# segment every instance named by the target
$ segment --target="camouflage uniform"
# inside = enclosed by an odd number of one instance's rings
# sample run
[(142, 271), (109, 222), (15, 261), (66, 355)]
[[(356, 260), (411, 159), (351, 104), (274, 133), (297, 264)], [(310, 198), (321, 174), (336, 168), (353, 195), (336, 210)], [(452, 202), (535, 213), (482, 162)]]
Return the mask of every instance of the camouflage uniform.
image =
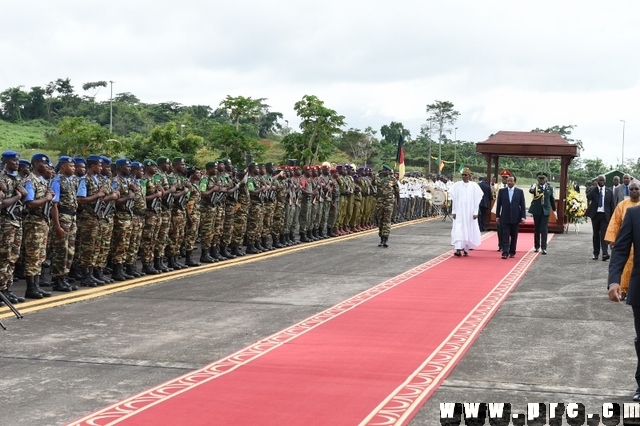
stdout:
[(186, 215), (190, 220), (186, 220), (186, 228), (184, 245), (187, 252), (192, 251), (195, 247), (199, 229), (201, 217), (200, 209), (201, 199), (201, 187), (197, 184), (192, 184), (192, 188), (189, 194), (189, 198), (186, 207)]
[[(218, 206), (211, 200), (217, 195), (214, 191), (211, 195), (207, 196), (203, 194), (200, 205), (201, 217), (201, 248), (203, 254), (208, 252), (213, 243), (214, 236), (215, 232), (216, 220), (218, 217)], [(202, 193), (207, 192), (217, 185), (217, 176), (213, 175), (214, 176), (206, 176), (201, 180), (200, 187)]]
[(282, 235), (284, 228), (285, 212), (287, 193), (287, 187), (283, 180), (277, 178), (272, 180), (275, 188), (275, 201), (272, 232), (274, 244), (280, 239), (278, 246), (283, 242), (280, 236)]
[[(49, 215), (46, 204), (35, 208), (27, 208), (23, 224), (24, 228), (23, 234), (25, 243), (25, 273), (27, 277), (40, 276), (42, 264), (46, 258), (46, 251), (49, 229)], [(25, 187), (33, 187), (33, 198), (31, 199), (27, 196), (26, 202), (40, 199), (46, 196), (48, 189), (48, 181), (42, 177), (31, 173), (25, 181)]]
[(53, 179), (52, 187), (59, 187), (59, 200), (55, 200), (58, 212), (58, 220), (60, 225), (65, 231), (63, 238), (59, 239), (53, 225), (52, 227), (51, 250), (51, 273), (52, 277), (57, 278), (63, 277), (69, 273), (75, 252), (75, 242), (77, 229), (76, 216), (78, 205), (77, 199), (78, 187), (78, 181), (75, 176), (67, 177), (60, 175)]
[[(150, 202), (146, 202), (147, 206), (145, 217), (144, 225), (141, 238), (140, 251), (141, 258), (143, 265), (150, 265), (154, 260), (154, 251), (162, 220), (161, 213), (160, 198), (157, 198)], [(161, 178), (157, 175), (151, 176), (145, 175), (140, 181), (142, 192), (145, 197), (156, 193), (159, 186), (161, 186)]]
[(380, 176), (376, 178), (377, 192), (376, 197), (377, 201), (376, 208), (376, 214), (378, 222), (379, 232), (379, 236), (382, 238), (387, 238), (389, 237), (392, 218), (395, 202), (399, 194), (399, 188), (397, 180), (393, 177), (388, 177)]
[[(106, 266), (111, 248), (111, 240), (113, 233), (114, 226), (115, 204), (115, 200), (105, 202), (105, 205), (99, 222), (100, 232), (100, 236), (99, 251), (96, 265), (100, 270)], [(105, 193), (105, 197), (111, 195), (115, 190), (113, 186), (113, 182), (110, 177), (101, 175), (99, 178), (100, 179), (102, 188)]]
[[(260, 236), (263, 240), (263, 244), (266, 243), (266, 239), (271, 235), (273, 226), (273, 220), (275, 208), (275, 193), (270, 188), (265, 194), (263, 201), (263, 218), (261, 234)], [(267, 174), (261, 176), (262, 180), (266, 186), (271, 187), (273, 179), (273, 177), (267, 173)]]
[[(113, 227), (112, 262), (115, 265), (124, 264), (126, 263), (133, 230), (133, 216), (134, 200), (129, 200), (116, 206), (116, 210)], [(118, 175), (114, 179), (114, 189), (120, 193), (120, 197), (124, 197), (128, 195), (129, 191), (134, 188), (130, 178)]]
[[(4, 208), (0, 217), (0, 225), (2, 229), (2, 243), (0, 246), (0, 290), (9, 290), (13, 281), (13, 276), (16, 262), (20, 256), (23, 232), (22, 219), (22, 201), (17, 201), (14, 208)], [(22, 180), (17, 173), (10, 173), (7, 169), (0, 171), (0, 181), (4, 183), (7, 188), (6, 198), (11, 198), (18, 194), (17, 187), (23, 184)]]
[(155, 181), (165, 189), (165, 196), (163, 197), (161, 205), (160, 220), (157, 237), (154, 243), (154, 254), (157, 259), (161, 259), (164, 255), (165, 249), (169, 242), (169, 234), (171, 226), (171, 213), (173, 194), (167, 194), (172, 184), (169, 180), (168, 175), (164, 172), (159, 170), (154, 177)]
[[(224, 204), (224, 217), (222, 235), (220, 242), (222, 247), (226, 247), (230, 245), (234, 231), (234, 216), (237, 200), (237, 193), (227, 193)], [(226, 188), (231, 188), (236, 185), (234, 181), (226, 171), (220, 172), (220, 183)]]
[(131, 220), (131, 235), (124, 262), (127, 265), (135, 265), (140, 247), (143, 229), (145, 225), (145, 217), (147, 208), (145, 199), (146, 191), (146, 187), (142, 188), (141, 181), (135, 178), (130, 178), (129, 181), (130, 185), (129, 188), (134, 192), (133, 209), (133, 214)]
[(249, 191), (247, 183), (243, 182), (240, 182), (238, 192), (238, 197), (234, 215), (234, 227), (232, 241), (233, 250), (236, 251), (241, 246), (246, 233), (248, 216), (251, 203)]
[[(188, 200), (188, 192), (178, 199), (174, 199), (171, 212), (171, 224), (169, 236), (169, 243), (167, 251), (168, 256), (178, 256), (180, 252), (180, 249), (185, 240), (186, 220), (186, 214), (185, 210)], [(176, 173), (170, 174), (170, 181), (175, 184), (177, 193), (182, 192), (185, 188), (186, 177)]]
[[(77, 217), (78, 230), (77, 231), (77, 238), (80, 242), (78, 259), (81, 267), (91, 267), (96, 266), (99, 252), (100, 242), (99, 234), (100, 230), (100, 225), (98, 217), (98, 213), (96, 213), (96, 205), (103, 202), (100, 198), (99, 200), (89, 204), (84, 204), (79, 207), (79, 213)], [(100, 184), (97, 175), (88, 174), (80, 179), (80, 183), (86, 186), (86, 196), (89, 197), (94, 195), (100, 191)]]
[(328, 214), (327, 223), (327, 231), (330, 236), (337, 231), (337, 222), (338, 214), (340, 210), (340, 194), (339, 177), (336, 173), (333, 178), (333, 182), (331, 186), (330, 202), (330, 206)]
[[(261, 236), (261, 230), (263, 222), (263, 204), (262, 197), (252, 194), (250, 197), (250, 207), (247, 226), (247, 247), (251, 246), (255, 244)], [(254, 191), (260, 189), (261, 182), (258, 176), (250, 176), (247, 180), (247, 187), (249, 191)]]

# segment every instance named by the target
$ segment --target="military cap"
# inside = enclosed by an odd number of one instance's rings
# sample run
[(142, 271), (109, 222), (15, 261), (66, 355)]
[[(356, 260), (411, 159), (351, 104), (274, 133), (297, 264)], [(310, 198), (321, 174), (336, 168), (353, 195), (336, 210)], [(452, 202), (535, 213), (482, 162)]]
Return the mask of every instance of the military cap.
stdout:
[(110, 165), (112, 161), (111, 160), (109, 157), (105, 156), (101, 156), (102, 161), (104, 165)]
[(252, 161), (252, 163), (251, 161), (248, 165), (248, 167), (253, 167), (258, 165), (256, 163)]
[(102, 162), (103, 160), (101, 156), (99, 155), (89, 155), (86, 160), (87, 160), (87, 162), (91, 161), (96, 162)]
[(310, 168), (310, 166), (306, 165), (305, 164), (302, 168), (302, 170), (309, 170)]
[(548, 174), (545, 172), (538, 172), (536, 176), (539, 178), (542, 177), (548, 178)]
[(260, 167), (265, 167), (265, 164), (263, 163), (259, 163), (255, 166)]
[(2, 154), (2, 159), (13, 160), (19, 159), (20, 155), (18, 152), (8, 150), (10, 151), (4, 151)]
[(84, 158), (80, 157), (75, 157), (73, 160), (75, 164), (86, 164), (86, 162)]
[(40, 162), (49, 163), (49, 159), (47, 155), (41, 153), (37, 153), (32, 156), (31, 161), (32, 163), (38, 161), (36, 162)]
[(511, 172), (505, 169), (500, 172), (501, 177), (502, 176), (511, 176)]
[(66, 163), (74, 163), (74, 161), (72, 157), (68, 156), (60, 156), (58, 160), (58, 165), (60, 165)]
[(116, 160), (116, 166), (130, 165), (131, 163), (131, 161), (127, 158), (120, 158)]
[(358, 178), (361, 177), (357, 174), (354, 174), (353, 173), (352, 178)]
[(157, 166), (157, 162), (151, 159), (145, 159), (142, 164), (146, 167), (147, 166)]
[(229, 162), (229, 159), (225, 158), (221, 158), (217, 160), (215, 160), (219, 163), (227, 164), (225, 163)]
[(330, 173), (338, 173), (338, 170), (336, 168), (332, 168), (331, 170), (330, 168)]
[(184, 157), (176, 157), (172, 159), (172, 163), (179, 163), (185, 161)]
[(156, 164), (159, 165), (169, 163), (169, 159), (166, 157), (158, 157), (156, 161)]
[(210, 161), (205, 164), (205, 168), (208, 169), (213, 168), (211, 167), (215, 167), (219, 164), (218, 163), (217, 161)]
[(391, 172), (394, 170), (391, 167), (386, 164), (383, 164), (382, 167), (383, 170), (386, 170)]
[(336, 170), (342, 170), (344, 168), (343, 165), (337, 165), (336, 168)]
[(31, 163), (28, 160), (24, 159), (20, 159), (19, 162), (19, 166), (26, 166), (31, 167)]
[(275, 165), (271, 162), (268, 162), (263, 165), (266, 167), (272, 167)]
[(142, 163), (138, 162), (131, 162), (131, 167), (134, 168), (141, 168), (143, 167)]

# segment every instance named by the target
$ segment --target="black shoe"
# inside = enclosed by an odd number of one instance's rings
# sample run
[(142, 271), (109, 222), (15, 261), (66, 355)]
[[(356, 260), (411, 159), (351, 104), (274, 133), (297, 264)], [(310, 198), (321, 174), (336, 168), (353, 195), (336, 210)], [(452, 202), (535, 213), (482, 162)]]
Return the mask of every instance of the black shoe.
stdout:
[(383, 237), (383, 248), (387, 248), (389, 247), (387, 243), (388, 239), (388, 237)]
[(142, 267), (142, 272), (146, 274), (147, 275), (155, 275), (160, 273), (161, 272), (157, 270), (150, 264), (143, 264)]
[(606, 261), (610, 259), (610, 256), (608, 255), (603, 255), (602, 257), (602, 261)]
[(502, 259), (506, 259), (508, 258), (508, 254), (507, 253), (503, 253), (501, 257)]
[(632, 398), (634, 402), (635, 401), (640, 401), (640, 388), (638, 388), (635, 392)]
[(542, 249), (541, 252), (542, 255), (546, 255), (547, 254), (546, 249)]
[(539, 252), (539, 248), (535, 248), (534, 252), (537, 253)]
[(514, 258), (515, 256), (515, 254), (509, 254), (509, 258)]
[(54, 291), (65, 292), (71, 292), (72, 290), (70, 287), (65, 284), (63, 278), (58, 277), (54, 277), (52, 280), (52, 288)]
[(378, 245), (378, 247), (382, 247), (383, 245), (383, 239), (382, 236)]
[(136, 271), (133, 264), (127, 264), (129, 265), (125, 265), (125, 274), (128, 276), (132, 276), (133, 278), (137, 278), (141, 276), (141, 274)]
[(593, 255), (592, 258), (592, 260), (598, 260), (599, 258), (599, 256), (597, 255)]
[(457, 250), (454, 252), (454, 256), (459, 257), (461, 257), (462, 256), (461, 251), (462, 250)]
[(464, 249), (463, 254), (465, 257), (468, 256), (468, 252), (469, 251), (465, 250)]

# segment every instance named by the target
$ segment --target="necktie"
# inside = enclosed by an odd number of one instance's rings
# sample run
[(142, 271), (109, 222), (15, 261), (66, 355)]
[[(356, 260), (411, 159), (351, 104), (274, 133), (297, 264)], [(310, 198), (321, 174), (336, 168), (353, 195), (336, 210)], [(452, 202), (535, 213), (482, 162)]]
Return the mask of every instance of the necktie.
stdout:
[(509, 188), (509, 200), (511, 204), (513, 193), (513, 189), (511, 188)]
[(627, 185), (625, 185), (625, 195), (628, 196), (630, 195), (629, 188), (629, 186)]
[(598, 203), (598, 207), (603, 207), (603, 188), (601, 187), (599, 192)]

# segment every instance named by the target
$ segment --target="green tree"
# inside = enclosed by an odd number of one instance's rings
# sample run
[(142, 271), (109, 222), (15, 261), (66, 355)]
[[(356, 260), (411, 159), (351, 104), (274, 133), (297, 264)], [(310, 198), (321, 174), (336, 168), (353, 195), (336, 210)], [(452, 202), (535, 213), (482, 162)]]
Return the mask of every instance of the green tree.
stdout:
[(96, 97), (101, 87), (107, 87), (107, 82), (105, 81), (98, 81), (94, 82), (89, 82), (85, 83), (82, 87), (84, 91), (89, 91), (90, 93), (89, 98), (91, 101), (95, 101), (95, 97)]
[(29, 120), (40, 119), (47, 119), (47, 108), (45, 96), (45, 89), (39, 86), (36, 86), (31, 88), (30, 92), (28, 94), (29, 99), (25, 107), (24, 114), (24, 118)]
[(295, 103), (294, 108), (301, 120), (300, 127), (306, 140), (306, 147), (299, 153), (300, 157), (291, 157), (300, 160), (302, 164), (312, 165), (317, 161), (323, 161), (332, 153), (333, 149), (331, 142), (334, 136), (341, 133), (340, 127), (345, 126), (344, 116), (340, 115), (334, 110), (324, 106), (324, 102), (313, 95), (304, 95), (301, 101)]
[(13, 122), (22, 121), (22, 114), (25, 107), (29, 100), (29, 95), (22, 90), (23, 85), (7, 89), (0, 93), (0, 101), (2, 104), (2, 119)]
[(112, 156), (120, 154), (125, 150), (124, 144), (118, 140), (110, 138), (108, 129), (95, 123), (89, 123), (85, 121), (84, 117), (64, 117), (59, 124), (56, 130), (45, 135), (45, 137), (51, 147), (66, 155), (81, 156), (86, 156), (90, 154), (100, 154)]
[(228, 124), (216, 123), (213, 127), (211, 136), (212, 140), (212, 148), (221, 151), (222, 155), (231, 159), (234, 164), (244, 164), (247, 153), (258, 159), (262, 158), (265, 151), (265, 147), (259, 143), (256, 135), (251, 136), (250, 132), (251, 128), (247, 129), (245, 125), (237, 127), (233, 124)]
[(436, 101), (432, 104), (428, 104), (426, 107), (426, 111), (428, 115), (428, 119), (427, 120), (438, 134), (438, 143), (447, 143), (446, 137), (442, 137), (447, 133), (451, 133), (454, 126), (460, 114), (459, 112), (454, 109), (454, 103), (447, 101)]
[(368, 165), (372, 158), (376, 156), (379, 146), (379, 142), (375, 136), (377, 132), (370, 127), (368, 127), (363, 131), (356, 129), (350, 129), (342, 134), (336, 141), (337, 147), (347, 153), (352, 158), (355, 160), (356, 164)]
[(263, 104), (264, 98), (254, 99), (247, 97), (240, 96), (234, 97), (228, 95), (224, 100), (220, 102), (220, 107), (225, 110), (229, 118), (233, 123), (236, 130), (240, 130), (240, 124), (247, 121), (255, 123), (263, 110)]

